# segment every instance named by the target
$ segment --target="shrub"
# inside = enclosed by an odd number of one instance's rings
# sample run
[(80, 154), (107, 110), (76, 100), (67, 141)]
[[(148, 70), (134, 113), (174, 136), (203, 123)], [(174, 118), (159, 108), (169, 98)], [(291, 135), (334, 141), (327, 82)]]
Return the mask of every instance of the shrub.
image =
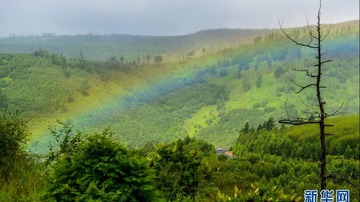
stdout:
[(48, 187), (44, 199), (52, 201), (66, 201), (70, 200), (77, 201), (152, 201), (155, 196), (154, 188), (152, 185), (154, 173), (149, 167), (146, 159), (130, 152), (111, 138), (111, 134), (106, 130), (101, 134), (96, 134), (88, 136), (79, 146), (78, 150), (72, 153), (64, 153), (60, 155), (57, 162), (53, 165), (48, 182)]
[(6, 181), (10, 178), (11, 171), (17, 159), (25, 153), (23, 148), (27, 140), (27, 136), (26, 121), (18, 118), (16, 114), (9, 113), (5, 111), (0, 114), (0, 179), (5, 179)]
[(87, 80), (83, 80), (83, 82), (81, 84), (80, 88), (80, 92), (85, 96), (89, 96), (89, 92), (90, 86), (88, 81)]
[(27, 132), (26, 121), (19, 118), (18, 117), (17, 113), (9, 113), (5, 111), (0, 113), (0, 201), (40, 201), (40, 191), (42, 188), (43, 170), (42, 164), (38, 162), (38, 157), (32, 154), (27, 153), (24, 148), (26, 144), (28, 134)]
[(212, 176), (211, 169), (208, 163), (205, 163), (212, 157), (216, 160), (215, 150), (213, 146), (205, 142), (187, 137), (183, 140), (179, 139), (179, 140), (168, 145), (164, 145), (157, 149), (157, 157), (154, 163), (157, 174), (157, 178), (156, 182), (157, 186), (167, 200), (172, 201), (188, 201), (186, 200), (194, 201), (197, 195), (202, 194), (206, 195), (207, 190), (211, 190), (211, 185), (207, 182), (211, 181)]

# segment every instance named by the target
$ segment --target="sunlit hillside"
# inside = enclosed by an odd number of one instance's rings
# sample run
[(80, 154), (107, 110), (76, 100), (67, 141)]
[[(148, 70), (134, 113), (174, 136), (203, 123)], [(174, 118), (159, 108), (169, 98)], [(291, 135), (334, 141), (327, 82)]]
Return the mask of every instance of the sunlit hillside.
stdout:
[[(322, 30), (328, 35), (321, 45), (323, 51), (321, 89), (326, 115), (326, 141), (320, 141), (317, 103), (314, 80), (317, 52), (293, 44), (281, 30), (216, 30), (204, 31), (185, 36), (167, 37), (114, 35), (108, 36), (57, 36), (49, 35), (0, 39), (0, 121), (0, 201), (237, 201), (306, 201), (308, 190), (314, 193), (323, 187), (322, 181), (326, 179), (326, 189), (340, 191), (335, 193), (334, 197), (342, 196), (359, 202), (360, 151), (359, 134), (359, 20), (332, 25), (323, 25)], [(308, 27), (284, 29), (288, 35), (301, 43), (308, 43)], [(279, 119), (293, 118), (314, 123), (297, 126), (286, 126), (278, 123)]]
[[(289, 82), (289, 77), (302, 80), (303, 75), (289, 69), (313, 66), (314, 53), (296, 46), (287, 40), (279, 30), (259, 30), (244, 36), (240, 35), (237, 41), (248, 41), (252, 43), (231, 48), (224, 48), (214, 53), (205, 52), (193, 58), (182, 58), (171, 62), (150, 60), (143, 62), (126, 63), (118, 58), (114, 58), (102, 62), (88, 61), (83, 58), (72, 59), (40, 49), (28, 54), (0, 54), (1, 105), (11, 110), (19, 110), (20, 115), (30, 119), (30, 127), (33, 134), (33, 149), (40, 150), (47, 147), (49, 128), (56, 126), (56, 120), (72, 123), (75, 128), (87, 131), (100, 130), (108, 126), (118, 138), (130, 146), (141, 146), (148, 142), (168, 142), (188, 135), (209, 141), (216, 146), (227, 147), (233, 144), (239, 132), (246, 122), (256, 126), (271, 117), (278, 119), (285, 116), (284, 102), (288, 103), (288, 110), (294, 115), (306, 115), (309, 107), (304, 104), (314, 103), (315, 94), (310, 91), (295, 95), (296, 87)], [(346, 114), (358, 113), (359, 99), (359, 58), (359, 38), (358, 21), (332, 25), (330, 34), (324, 46), (327, 51), (325, 56), (333, 61), (324, 70), (325, 98), (327, 102), (326, 109), (334, 112), (343, 104), (341, 111)], [(200, 35), (208, 36), (209, 44), (223, 38), (217, 35), (235, 37), (239, 31), (223, 30), (196, 33), (193, 37)], [(300, 40), (306, 40), (307, 28), (285, 30)], [(167, 38), (174, 44), (182, 43), (176, 40), (173, 41)], [(58, 41), (62, 37), (50, 36)], [(109, 35), (103, 38), (110, 41)], [(106, 47), (101, 41), (97, 43)]]

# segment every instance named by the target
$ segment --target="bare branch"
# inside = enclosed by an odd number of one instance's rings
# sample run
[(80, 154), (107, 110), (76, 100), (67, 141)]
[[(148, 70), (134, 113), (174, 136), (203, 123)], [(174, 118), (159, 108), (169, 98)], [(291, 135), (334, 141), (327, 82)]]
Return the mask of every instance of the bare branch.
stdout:
[(313, 39), (317, 39), (317, 36), (314, 35), (311, 29), (309, 24), (308, 19), (306, 19), (307, 23), (307, 27), (310, 39), (310, 40), (312, 43)]
[(344, 104), (344, 102), (342, 102), (341, 106), (331, 114), (326, 117), (328, 117), (335, 116), (341, 114), (340, 110), (341, 110)]
[(317, 77), (317, 75), (313, 75), (310, 71), (309, 73), (309, 69), (299, 69), (291, 68), (291, 70), (301, 72), (306, 72), (306, 74), (308, 77), (315, 78)]
[[(338, 178), (337, 173), (332, 173), (325, 175), (324, 178), (330, 178), (339, 179), (339, 176)], [(353, 187), (358, 187), (354, 185), (349, 179), (343, 178), (342, 178), (340, 174), (341, 179), (340, 177), (340, 179), (348, 183)]]
[[(290, 40), (297, 45), (309, 48), (312, 48), (317, 49), (318, 47), (319, 46), (315, 46), (311, 45), (311, 44), (313, 40), (311, 37), (311, 39), (309, 43), (307, 44), (301, 43), (297, 41), (288, 34), (285, 31), (282, 26), (280, 22), (279, 21), (279, 25), (281, 30), (286, 37)], [(310, 35), (312, 36), (312, 34)], [(315, 36), (314, 38), (316, 38)]]
[(299, 91), (298, 91), (294, 93), (298, 94), (304, 90), (312, 86), (316, 86), (316, 84), (309, 84), (305, 86), (301, 86), (296, 84), (295, 82), (294, 84), (301, 88)]
[(301, 119), (292, 119), (294, 120), (288, 119), (282, 119), (278, 121), (280, 122), (278, 123), (293, 125), (299, 125), (314, 124), (319, 124), (319, 121), (304, 121)]
[(321, 41), (320, 39), (321, 42), (325, 40), (328, 36), (331, 30), (331, 25), (330, 23), (330, 27), (324, 37), (322, 37)]
[[(314, 119), (315, 117), (318, 118), (319, 118), (319, 113), (315, 111), (316, 112), (302, 112), (310, 115), (310, 118), (312, 115)], [(302, 102), (302, 104), (310, 108), (315, 108), (310, 106), (309, 106), (306, 104)], [(317, 116), (314, 116), (315, 115)]]
[(287, 101), (288, 101), (287, 99), (284, 103), (285, 106), (285, 110), (288, 118), (290, 118), (290, 117), (287, 106)]
[(287, 113), (287, 118), (286, 118), (279, 120), (279, 123), (293, 125), (298, 125), (313, 124), (317, 124), (320, 122), (316, 120), (310, 120), (307, 118), (295, 117), (291, 117), (288, 111), (287, 102), (288, 101), (287, 99), (284, 103), (285, 107), (286, 115)]
[(324, 60), (326, 61), (322, 61), (321, 64), (323, 64), (333, 61), (331, 60)]
[(285, 75), (284, 76), (287, 80), (292, 81), (290, 82), (300, 88), (300, 90), (294, 92), (297, 94), (298, 94), (304, 90), (312, 86), (316, 86), (316, 85), (315, 83), (309, 84), (304, 86), (297, 83), (297, 81), (296, 83), (294, 79)]
[(328, 50), (325, 51), (325, 52), (320, 55), (323, 56), (327, 54), (328, 52)]
[[(320, 62), (321, 65), (325, 63), (331, 62), (333, 60), (328, 60)], [(318, 65), (320, 64), (317, 64), (313, 66), (317, 67), (320, 66)], [(317, 59), (318, 59), (318, 57), (314, 57)]]
[(311, 115), (317, 114), (317, 117), (319, 117), (319, 112), (315, 111), (319, 109), (315, 108), (317, 107), (311, 106), (303, 101), (304, 100), (300, 100), (301, 103), (308, 108), (313, 110), (313, 112), (303, 112)]

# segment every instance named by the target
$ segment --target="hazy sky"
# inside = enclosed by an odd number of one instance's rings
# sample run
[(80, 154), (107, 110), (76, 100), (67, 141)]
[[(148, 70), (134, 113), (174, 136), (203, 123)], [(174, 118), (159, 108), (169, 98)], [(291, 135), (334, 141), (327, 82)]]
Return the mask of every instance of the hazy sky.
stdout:
[[(301, 26), (306, 25), (306, 18), (311, 24), (315, 22), (319, 2), (315, 0), (0, 0), (0, 37), (6, 37), (11, 34), (22, 35), (49, 33), (64, 34), (109, 34), (114, 33), (148, 35), (174, 35), (187, 34), (206, 29), (221, 28), (278, 28), (278, 18), (283, 22), (285, 27)], [(359, 19), (359, 0), (323, 0), (322, 19), (324, 23), (333, 23), (356, 19)]]

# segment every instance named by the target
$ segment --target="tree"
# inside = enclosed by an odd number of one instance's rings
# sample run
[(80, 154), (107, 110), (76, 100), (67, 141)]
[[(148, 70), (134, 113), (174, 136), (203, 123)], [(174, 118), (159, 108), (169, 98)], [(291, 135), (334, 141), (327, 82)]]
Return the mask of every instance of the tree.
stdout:
[(0, 179), (4, 179), (6, 182), (10, 177), (10, 175), (16, 161), (20, 159), (20, 157), (25, 155), (24, 147), (26, 143), (27, 139), (27, 132), (26, 121), (18, 118), (16, 114), (9, 113), (3, 110), (0, 115)]
[(262, 77), (260, 74), (257, 78), (256, 83), (256, 87), (259, 88), (261, 87), (263, 80), (262, 82)]
[[(46, 200), (55, 201), (147, 201), (154, 201), (156, 194), (153, 184), (154, 172), (149, 166), (147, 160), (134, 152), (127, 150), (120, 144), (111, 138), (111, 134), (107, 129), (101, 134), (94, 134), (89, 136), (78, 145), (77, 149), (70, 152), (66, 151), (59, 155), (51, 170), (46, 193), (44, 197)], [(70, 132), (65, 128), (65, 133)], [(68, 142), (62, 145), (68, 145)]]
[(45, 50), (41, 49), (38, 50), (34, 52), (34, 56), (39, 57), (48, 58), (50, 54)]
[(26, 150), (28, 137), (27, 121), (19, 118), (18, 114), (0, 110), (0, 201), (40, 201), (40, 192), (43, 188), (44, 167), (40, 161), (39, 156), (31, 153)]
[(237, 79), (241, 79), (242, 77), (241, 69), (238, 69), (237, 74)]
[(157, 64), (161, 64), (161, 63), (163, 60), (162, 56), (155, 56), (154, 59), (154, 63)]
[(274, 75), (276, 79), (280, 78), (283, 74), (284, 73), (284, 69), (281, 67), (277, 67), (274, 73)]
[(81, 49), (79, 53), (80, 59), (82, 62), (84, 59), (82, 50)]
[(154, 163), (157, 174), (155, 183), (167, 200), (172, 201), (178, 200), (182, 201), (190, 198), (192, 202), (198, 194), (204, 194), (206, 188), (212, 185), (208, 183), (211, 179), (211, 169), (207, 163), (207, 159), (212, 158), (217, 158), (214, 153), (215, 149), (212, 145), (196, 139), (187, 137), (183, 140), (180, 139), (175, 142), (157, 149), (157, 154), (158, 154)]
[(150, 56), (148, 55), (146, 57), (147, 63), (149, 66), (150, 60)]
[(0, 87), (0, 109), (2, 109), (6, 107), (7, 105), (7, 98), (5, 94), (1, 89), (1, 84)]
[(273, 129), (275, 127), (275, 123), (274, 118), (270, 117), (266, 122), (265, 121), (263, 127), (267, 130), (269, 131)]
[(251, 82), (249, 78), (250, 77), (244, 77), (242, 80), (242, 87), (244, 92), (246, 92), (250, 90), (251, 88)]
[(258, 36), (254, 38), (254, 44), (257, 44), (261, 42), (262, 40), (262, 36)]
[(138, 56), (136, 60), (138, 66), (139, 65), (141, 64), (141, 58)]
[(88, 80), (86, 80), (84, 79), (81, 84), (80, 89), (81, 93), (85, 96), (89, 96), (90, 85), (89, 84)]
[(224, 77), (228, 75), (228, 74), (227, 70), (223, 67), (222, 67), (219, 74), (220, 77)]
[(189, 60), (192, 59), (194, 57), (195, 53), (195, 52), (193, 49), (192, 51), (188, 53), (186, 57), (188, 61)]
[(249, 133), (249, 129), (250, 127), (248, 122), (247, 121), (243, 129), (242, 128), (242, 132), (246, 134)]
[[(323, 98), (322, 91), (326, 87), (321, 83), (324, 64), (332, 61), (330, 60), (324, 60), (323, 57), (325, 54), (322, 49), (322, 43), (326, 38), (330, 32), (330, 28), (324, 36), (323, 34), (321, 24), (321, 0), (320, 3), (317, 15), (316, 31), (311, 30), (310, 26), (308, 24), (308, 32), (310, 39), (310, 41), (306, 43), (301, 42), (297, 40), (293, 37), (286, 33), (284, 29), (280, 26), (283, 33), (286, 37), (298, 46), (314, 50), (316, 51), (315, 60), (316, 58), (316, 64), (314, 64), (313, 69), (308, 68), (306, 69), (292, 69), (293, 71), (298, 72), (304, 73), (309, 79), (311, 83), (303, 84), (298, 83), (291, 78), (287, 78), (300, 89), (296, 93), (298, 94), (305, 90), (313, 88), (316, 95), (317, 101), (316, 105), (315, 110), (307, 112), (313, 116), (309, 117), (299, 117), (301, 116), (292, 117), (288, 114), (287, 118), (282, 119), (278, 122), (285, 124), (296, 125), (313, 124), (317, 124), (319, 127), (319, 135), (321, 147), (320, 170), (321, 190), (326, 189), (326, 182), (327, 178), (334, 177), (334, 174), (326, 174), (326, 151), (325, 136), (330, 135), (325, 132), (325, 128), (333, 125), (325, 124), (325, 119), (329, 117), (337, 114), (341, 107), (332, 114), (327, 113), (324, 108), (325, 102)], [(285, 104), (285, 108), (287, 111), (286, 102)]]
[(123, 56), (120, 56), (120, 64), (123, 65), (125, 61), (125, 60)]

